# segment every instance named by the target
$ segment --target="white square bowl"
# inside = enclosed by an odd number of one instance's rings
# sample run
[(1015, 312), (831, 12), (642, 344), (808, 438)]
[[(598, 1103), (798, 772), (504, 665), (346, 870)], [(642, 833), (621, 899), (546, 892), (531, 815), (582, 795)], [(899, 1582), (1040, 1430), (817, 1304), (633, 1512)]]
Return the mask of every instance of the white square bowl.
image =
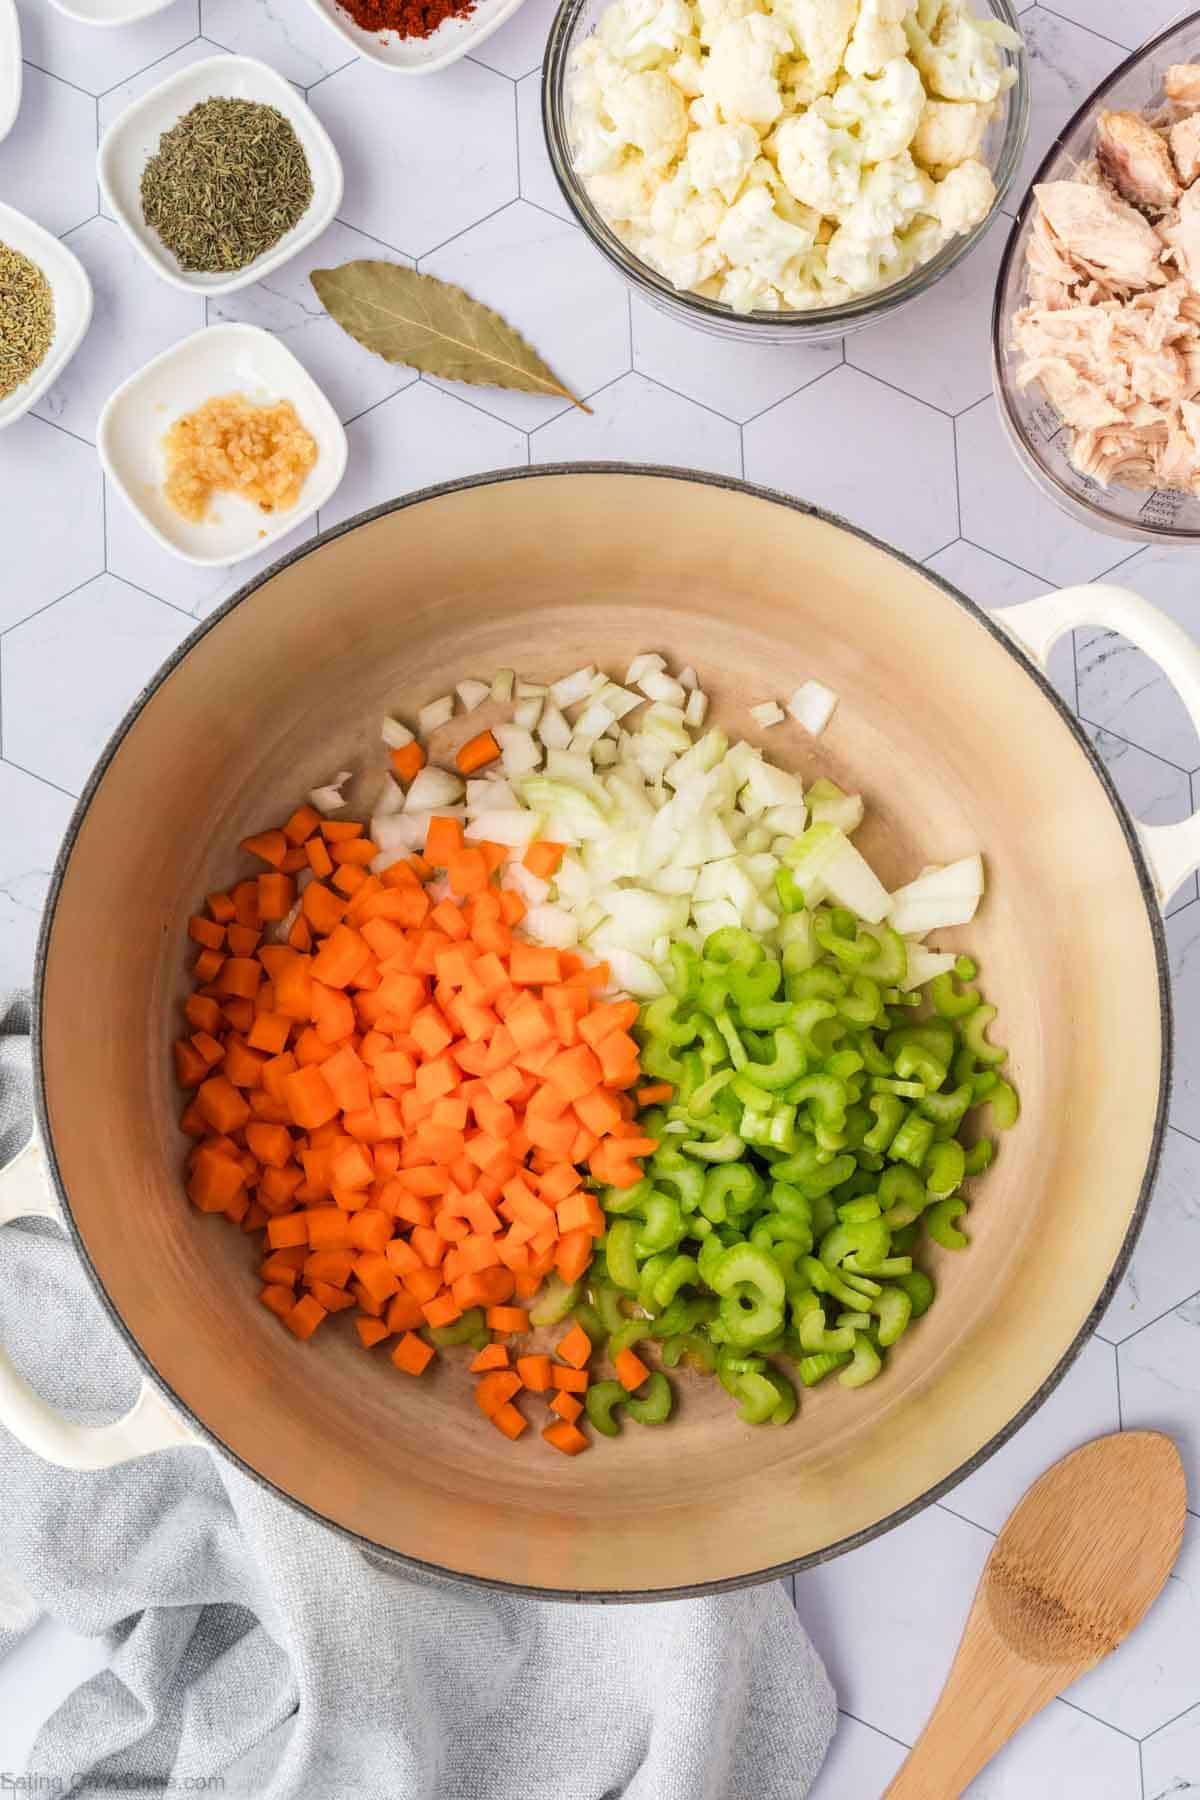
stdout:
[(0, 0), (0, 142), (6, 137), (14, 124), (19, 110), (22, 91), (22, 53), (20, 27), (14, 0)]
[(333, 27), (357, 54), (398, 75), (424, 75), (434, 73), (456, 62), (487, 39), (516, 12), (524, 0), (478, 0), (474, 10), (468, 17), (446, 20), (427, 38), (402, 38), (392, 33), (381, 35), (363, 30), (334, 0), (309, 0), (310, 5)]
[(92, 286), (85, 270), (73, 253), (56, 237), (29, 218), (0, 201), (0, 241), (23, 254), (40, 267), (50, 285), (54, 304), (54, 335), (46, 357), (29, 378), (0, 401), (0, 430), (12, 423), (30, 409), (62, 372), (82, 341), (91, 319), (93, 307)]
[(56, 10), (76, 22), (103, 27), (121, 26), (144, 19), (166, 8), (174, 0), (50, 0)]
[[(159, 276), (176, 287), (210, 296), (230, 293), (254, 283), (295, 256), (331, 224), (342, 198), (343, 178), (341, 162), (334, 145), (309, 107), (282, 76), (255, 58), (221, 54), (181, 69), (130, 105), (109, 127), (100, 142), (97, 160), (99, 183), (108, 207), (141, 254)], [(302, 146), (312, 177), (313, 195), (305, 215), (277, 243), (244, 268), (231, 274), (185, 271), (143, 217), (139, 190), (145, 164), (156, 153), (161, 136), (197, 103), (216, 97), (242, 99), (272, 105), (289, 120)]]
[[(111, 395), (99, 419), (97, 447), (102, 466), (131, 512), (160, 544), (184, 561), (200, 566), (230, 566), (260, 552), (295, 528), (328, 501), (340, 483), (347, 463), (347, 437), (330, 402), (293, 354), (273, 334), (249, 324), (227, 323), (206, 328), (178, 342), (134, 373)], [(168, 503), (163, 488), (166, 465), (161, 440), (174, 421), (212, 397), (235, 392), (262, 404), (290, 399), (302, 423), (318, 443), (318, 458), (292, 510), (267, 515), (233, 493), (214, 493), (205, 519), (196, 524), (183, 519)]]

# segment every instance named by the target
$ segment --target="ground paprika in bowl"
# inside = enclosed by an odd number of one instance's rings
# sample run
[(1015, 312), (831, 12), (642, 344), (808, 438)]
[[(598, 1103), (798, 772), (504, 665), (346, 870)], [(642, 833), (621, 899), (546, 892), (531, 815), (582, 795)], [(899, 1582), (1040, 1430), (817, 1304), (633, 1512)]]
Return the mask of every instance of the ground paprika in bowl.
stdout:
[(338, 0), (339, 9), (347, 14), (361, 30), (379, 34), (391, 32), (402, 38), (428, 38), (446, 19), (466, 17), (474, 11), (475, 0)]

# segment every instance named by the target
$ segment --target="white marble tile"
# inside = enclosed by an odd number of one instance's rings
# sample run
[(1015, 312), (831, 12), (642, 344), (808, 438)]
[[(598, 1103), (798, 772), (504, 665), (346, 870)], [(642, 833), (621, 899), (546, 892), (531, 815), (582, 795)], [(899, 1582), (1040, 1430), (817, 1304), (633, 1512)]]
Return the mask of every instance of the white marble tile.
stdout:
[(911, 1744), (925, 1722), (948, 1671), (991, 1540), (986, 1532), (935, 1507), (854, 1552), (796, 1576), (796, 1609), (827, 1665), (842, 1708), (896, 1738)]
[[(964, 594), (989, 610), (1001, 610), (1007, 606), (1038, 597), (1047, 591), (1047, 581), (960, 538), (954, 543), (926, 560), (927, 567), (960, 589)], [(1055, 646), (1049, 661), (1048, 678), (1069, 706), (1075, 707), (1075, 662), (1072, 640), (1069, 634)]]
[(140, 98), (169, 77), (197, 62), (207, 60), (218, 53), (219, 46), (200, 38), (193, 38), (172, 53), (147, 65), (138, 65), (127, 77), (103, 93), (98, 100), (99, 131), (104, 132), (133, 101)]
[(1112, 1345), (1093, 1339), (1087, 1344), (1052, 1394), (1010, 1442), (945, 1497), (945, 1508), (994, 1533), (999, 1530), (1029, 1485), (1056, 1459), (1082, 1443), (1118, 1429), (1116, 1361)]
[(591, 398), (592, 416), (571, 409), (530, 435), (530, 459), (535, 463), (581, 460), (623, 460), (680, 465), (730, 475), (740, 474), (739, 430), (734, 424), (653, 383), (639, 373), (630, 373)]
[(416, 258), (428, 252), (516, 197), (517, 191), (516, 153), (513, 132), (513, 87), (507, 79), (465, 60), (427, 80), (400, 80), (384, 68), (361, 61), (333, 75), (313, 90), (310, 102), (339, 149), (344, 166), (345, 190), (340, 218)]
[(524, 0), (517, 12), (473, 53), (471, 59), (514, 80), (519, 79), (538, 68), (541, 62), (551, 24), (557, 10), (557, 0)]
[(94, 94), (100, 94), (178, 48), (198, 33), (198, 0), (178, 0), (132, 27), (101, 29), (70, 19), (44, 0), (17, 0), (25, 59)]
[(1200, 1638), (1200, 1521), (1188, 1518), (1181, 1554), (1162, 1592), (1136, 1631), (1108, 1658), (1069, 1689), (1069, 1701), (1100, 1720), (1140, 1740), (1188, 1707), (1196, 1693), (1195, 1657)]
[(861, 1800), (881, 1793), (898, 1769), (906, 1754), (906, 1747), (858, 1720), (842, 1714), (839, 1718), (835, 1737), (817, 1780), (809, 1793), (808, 1800)]
[[(1078, 634), (1080, 710), (1085, 717), (1189, 770), (1200, 765), (1200, 741), (1182, 702), (1157, 664), (1116, 634), (1082, 629)], [(1194, 635), (1200, 627), (1195, 561), (1181, 548), (1146, 548), (1122, 563), (1110, 576), (1115, 585), (1128, 588), (1168, 614), (1184, 630)]]
[(73, 793), (78, 793), (111, 732), (146, 682), (190, 630), (188, 618), (106, 573), (8, 633), (0, 650), (0, 699), (3, 707), (0, 749), (5, 758)]
[(964, 1792), (962, 1800), (1140, 1800), (1138, 1746), (1134, 1741), (1059, 1700), (1054, 1702), (1025, 1726)]
[(1122, 1422), (1125, 1429), (1155, 1429), (1169, 1434), (1179, 1447), (1187, 1475), (1190, 1508), (1200, 1511), (1200, 1295), (1186, 1302), (1118, 1346)]
[(291, 349), (322, 388), (344, 422), (417, 380), (417, 372), (402, 365), (392, 364), (360, 346), (337, 325), (321, 305), (310, 281), (311, 271), (361, 259), (408, 263), (412, 260), (337, 221), (306, 252), (251, 287), (208, 302), (209, 323), (234, 320), (250, 323), (274, 333)]
[(339, 490), (320, 514), (320, 527), (325, 530), (358, 512), (417, 489), (485, 470), (526, 464), (528, 443), (525, 435), (421, 380), (406, 391), (363, 415), (349, 426), (350, 454), (347, 474)]
[(552, 169), (547, 152), (542, 121), (540, 72), (533, 72), (518, 82), (516, 92), (520, 193), (523, 198), (569, 221), (573, 216), (563, 197)]
[(1053, 11), (1119, 44), (1133, 50), (1177, 19), (1188, 9), (1180, 6), (1179, 0), (1054, 0)]
[[(35, 58), (26, 44), (21, 108), (13, 128), (0, 147), (0, 197), (58, 235), (92, 216), (99, 206), (95, 173), (96, 101), (89, 95), (32, 65)], [(37, 2), (48, 16), (53, 12), (45, 0)]]
[[(180, 339), (205, 325), (204, 299), (158, 280), (148, 280), (139, 252), (113, 220), (98, 216), (69, 234), (66, 241), (85, 267), (92, 282), (95, 306), (91, 328), (75, 357), (35, 408), (39, 415), (94, 443), (99, 413), (117, 386), (152, 357)], [(163, 430), (172, 422), (169, 416), (163, 415)]]
[(1172, 1123), (1189, 1135), (1200, 1140), (1200, 906), (1188, 906), (1168, 918), (1166, 929), (1172, 984), (1175, 1044), (1174, 1081), (1170, 1114)]
[(744, 422), (819, 378), (842, 363), (841, 342), (793, 346), (777, 342), (750, 344), (732, 341), (718, 345), (712, 337), (687, 324), (680, 323), (638, 297), (631, 296), (634, 367), (664, 385), (718, 411), (727, 418)]
[(229, 51), (262, 59), (291, 81), (307, 88), (351, 60), (354, 54), (344, 39), (312, 7), (289, 0), (257, 0), (250, 6), (243, 0), (201, 0), (201, 21), (205, 38)]
[[(71, 800), (56, 789), (4, 762), (0, 762), (0, 818), (5, 826), (0, 836), (0, 993), (31, 985), (34, 949), (50, 873), (72, 808)], [(0, 665), (5, 653), (0, 645)]]
[(5, 550), (0, 578), (0, 630), (7, 629), (99, 572), (105, 566), (100, 473), (90, 448), (29, 414), (0, 434), (0, 516), (20, 527)]
[(1168, 1128), (1155, 1186), (1144, 1224), (1124, 1278), (1099, 1327), (1099, 1335), (1117, 1344), (1200, 1290), (1200, 1145), (1177, 1130)]
[[(1004, 205), (1006, 211), (1015, 212), (1036, 171), (1061, 128), (1108, 72), (1124, 59), (1125, 51), (1118, 45), (1076, 25), (1039, 5), (1023, 14), (1022, 27), (1030, 53), (1031, 117), (1026, 149)], [(1113, 4), (1134, 13), (1145, 0), (1112, 0)], [(1090, 12), (1095, 0), (1081, 0), (1081, 4)]]
[(1133, 744), (1088, 724), (1085, 728), (1097, 752), (1112, 778), (1123, 801), (1136, 819), (1153, 824), (1169, 824), (1188, 817), (1192, 809), (1189, 778), (1183, 771)]
[(1144, 1800), (1179, 1800), (1179, 1797), (1200, 1792), (1200, 1706), (1196, 1706), (1149, 1737), (1141, 1746), (1144, 1787)]
[(996, 275), (1008, 233), (1007, 221), (999, 217), (982, 240), (946, 278), (896, 314), (847, 337), (846, 358), (854, 366), (882, 378), (906, 392), (952, 413), (958, 413), (991, 392), (990, 311)]
[[(517, 201), (421, 261), (421, 270), (458, 285), (496, 309), (535, 348), (557, 378), (582, 400), (630, 368), (629, 316), (624, 283), (595, 253), (579, 229), (559, 221), (523, 201)], [(570, 407), (570, 401), (502, 389), (438, 381), (434, 384), (471, 401), (504, 422), (530, 431)], [(537, 268), (537, 279), (531, 282), (530, 269)]]
[(746, 478), (774, 486), (837, 513), (919, 558), (930, 555), (958, 535), (952, 422), (942, 414), (852, 368), (844, 366), (749, 423), (744, 430)]
[(1019, 544), (1022, 566), (1045, 578), (1047, 589), (1095, 579), (1129, 554), (1123, 544), (1069, 518), (1034, 486), (1016, 459), (1004, 435), (990, 396), (955, 419), (963, 538), (1004, 557)]
[(107, 569), (171, 605), (203, 617), (273, 563), (316, 533), (317, 523), (312, 519), (272, 545), (270, 549), (232, 568), (196, 567), (182, 562), (150, 537), (136, 516), (109, 486), (106, 497), (107, 545)]

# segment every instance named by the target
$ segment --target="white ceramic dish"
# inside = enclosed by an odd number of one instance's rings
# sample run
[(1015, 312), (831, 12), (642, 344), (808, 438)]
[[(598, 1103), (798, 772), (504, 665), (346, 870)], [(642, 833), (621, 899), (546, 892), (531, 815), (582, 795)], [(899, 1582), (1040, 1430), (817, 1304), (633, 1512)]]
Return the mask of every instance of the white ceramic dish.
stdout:
[(392, 34), (379, 35), (360, 29), (335, 0), (309, 0), (309, 4), (332, 26), (355, 52), (394, 73), (404, 75), (430, 75), (456, 62), (487, 39), (516, 12), (524, 0), (477, 0), (474, 12), (464, 18), (446, 20), (426, 39), (404, 39)]
[[(101, 414), (96, 442), (102, 466), (135, 516), (159, 543), (186, 562), (201, 566), (229, 566), (259, 552), (295, 528), (328, 501), (343, 477), (347, 458), (346, 435), (330, 402), (292, 353), (271, 333), (247, 324), (228, 323), (210, 327), (184, 339), (146, 364), (115, 391)], [(232, 494), (214, 494), (205, 519), (193, 525), (170, 507), (163, 492), (165, 464), (161, 443), (167, 428), (179, 417), (211, 397), (233, 391), (261, 404), (290, 399), (303, 425), (318, 442), (319, 455), (294, 509), (269, 516)]]
[(19, 110), (22, 90), (22, 56), (20, 26), (14, 0), (0, 0), (0, 142), (5, 138), (15, 122)]
[(54, 337), (46, 357), (30, 378), (0, 401), (0, 429), (11, 424), (29, 410), (63, 371), (84, 337), (92, 316), (93, 294), (89, 276), (73, 253), (56, 237), (29, 218), (0, 201), (0, 241), (23, 254), (40, 267), (52, 288), (55, 316)]
[(56, 10), (76, 22), (103, 27), (112, 27), (126, 25), (143, 19), (165, 9), (173, 0), (50, 0)]
[[(111, 125), (100, 142), (97, 161), (100, 186), (108, 208), (157, 275), (177, 287), (211, 296), (229, 293), (256, 282), (294, 256), (330, 224), (342, 199), (343, 179), (340, 158), (330, 138), (309, 107), (284, 78), (258, 59), (220, 54), (178, 71), (131, 105)], [(231, 274), (186, 272), (143, 218), (139, 187), (145, 164), (156, 151), (161, 136), (195, 105), (212, 97), (239, 98), (272, 105), (290, 120), (305, 153), (312, 177), (313, 197), (305, 214), (280, 241), (246, 267)]]

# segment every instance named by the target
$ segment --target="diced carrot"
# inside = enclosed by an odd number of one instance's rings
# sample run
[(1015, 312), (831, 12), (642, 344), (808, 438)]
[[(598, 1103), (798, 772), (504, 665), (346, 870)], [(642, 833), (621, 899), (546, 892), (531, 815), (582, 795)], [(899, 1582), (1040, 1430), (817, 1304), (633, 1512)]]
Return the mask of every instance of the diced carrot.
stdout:
[(493, 1331), (507, 1334), (528, 1332), (529, 1327), (529, 1315), (524, 1309), (503, 1305), (493, 1305), (487, 1310), (486, 1319), (488, 1327)]
[(531, 1391), (541, 1393), (551, 1388), (552, 1382), (550, 1356), (543, 1354), (534, 1354), (517, 1358), (516, 1368), (524, 1386)]
[(277, 869), (282, 861), (288, 846), (288, 840), (282, 830), (270, 830), (242, 840), (239, 847)]
[(411, 782), (426, 762), (426, 754), (421, 745), (414, 739), (406, 745), (390, 750), (390, 761), (395, 774), (406, 784)]
[(637, 1090), (635, 1097), (639, 1107), (644, 1107), (668, 1103), (673, 1099), (675, 1089), (672, 1084), (664, 1081), (647, 1085)]
[(504, 1345), (493, 1343), (483, 1348), (469, 1365), (469, 1373), (485, 1373), (489, 1371), (508, 1369), (509, 1363), (508, 1351)]
[(266, 1229), (267, 1242), (274, 1249), (282, 1249), (298, 1246), (306, 1246), (308, 1242), (308, 1229), (305, 1214), (292, 1214), (287, 1216), (269, 1219)]
[(556, 1347), (558, 1355), (566, 1362), (577, 1368), (583, 1368), (590, 1358), (592, 1353), (591, 1339), (579, 1324), (575, 1323)]
[(577, 1425), (567, 1420), (561, 1420), (542, 1429), (542, 1438), (555, 1449), (568, 1456), (574, 1456), (589, 1448), (589, 1440), (579, 1429)]
[(583, 1404), (577, 1396), (559, 1388), (550, 1404), (550, 1410), (568, 1423), (574, 1423), (584, 1410)]
[(456, 756), (456, 766), (462, 774), (470, 774), (499, 758), (500, 754), (499, 744), (490, 730), (485, 730), (463, 744)]
[(424, 848), (424, 857), (434, 867), (446, 868), (450, 860), (463, 850), (463, 831), (461, 823), (457, 820), (434, 814), (428, 826)]
[(514, 1442), (527, 1428), (528, 1422), (512, 1402), (505, 1402), (491, 1416), (491, 1423), (508, 1438)]
[(225, 941), (226, 934), (224, 925), (197, 914), (188, 920), (188, 934), (191, 939), (204, 947), (214, 950), (220, 950)]
[(524, 866), (533, 874), (543, 880), (549, 880), (556, 872), (560, 865), (565, 852), (566, 845), (545, 840), (537, 840), (530, 844), (523, 859)]
[(613, 1365), (618, 1379), (628, 1391), (634, 1391), (648, 1379), (650, 1371), (633, 1350), (627, 1347), (621, 1351), (616, 1358)]
[(305, 1295), (294, 1304), (284, 1319), (285, 1326), (298, 1338), (303, 1340), (311, 1337), (319, 1326), (328, 1315), (325, 1309), (310, 1295)]
[(560, 979), (559, 953), (557, 949), (515, 942), (509, 960), (509, 978), (516, 985), (534, 985), (557, 984)]
[(282, 828), (285, 837), (291, 845), (301, 845), (319, 828), (320, 816), (311, 804), (306, 803), (295, 810)]
[(296, 1297), (291, 1287), (284, 1284), (270, 1284), (262, 1288), (258, 1296), (260, 1303), (282, 1320), (286, 1322), (296, 1304)]
[(425, 1303), (422, 1309), (425, 1320), (431, 1328), (445, 1327), (462, 1317), (462, 1310), (448, 1293), (435, 1296), (431, 1301)]
[(415, 1376), (422, 1374), (435, 1354), (433, 1347), (410, 1331), (401, 1338), (391, 1352), (391, 1360), (398, 1369), (408, 1374)]
[(285, 1100), (291, 1111), (295, 1124), (302, 1129), (311, 1129), (335, 1118), (339, 1109), (338, 1103), (318, 1067), (309, 1065), (298, 1069), (284, 1078), (283, 1084)]
[(389, 1332), (397, 1333), (418, 1330), (425, 1323), (422, 1303), (405, 1290), (393, 1295), (387, 1304), (385, 1320)]
[[(446, 865), (449, 884), (453, 893), (461, 897), (479, 893), (487, 886), (489, 871), (483, 853), (477, 848), (465, 848), (450, 856)], [(480, 942), (478, 926), (473, 931), (476, 942)]]
[(585, 1393), (589, 1385), (590, 1378), (587, 1370), (568, 1367), (561, 1365), (554, 1365), (552, 1369), (552, 1379), (556, 1389), (578, 1394)]
[(323, 837), (330, 842), (344, 842), (363, 835), (364, 828), (361, 822), (346, 820), (334, 820), (326, 818), (321, 821), (320, 830)]
[(355, 1321), (355, 1328), (363, 1348), (373, 1347), (390, 1335), (388, 1328), (382, 1320), (366, 1316), (360, 1316)]
[(483, 1375), (475, 1387), (475, 1399), (480, 1411), (487, 1417), (492, 1417), (499, 1407), (510, 1401), (522, 1386), (521, 1375), (509, 1370), (496, 1370)]
[(554, 1253), (554, 1266), (561, 1279), (569, 1285), (580, 1279), (592, 1260), (593, 1250), (592, 1234), (584, 1229), (562, 1234)]

